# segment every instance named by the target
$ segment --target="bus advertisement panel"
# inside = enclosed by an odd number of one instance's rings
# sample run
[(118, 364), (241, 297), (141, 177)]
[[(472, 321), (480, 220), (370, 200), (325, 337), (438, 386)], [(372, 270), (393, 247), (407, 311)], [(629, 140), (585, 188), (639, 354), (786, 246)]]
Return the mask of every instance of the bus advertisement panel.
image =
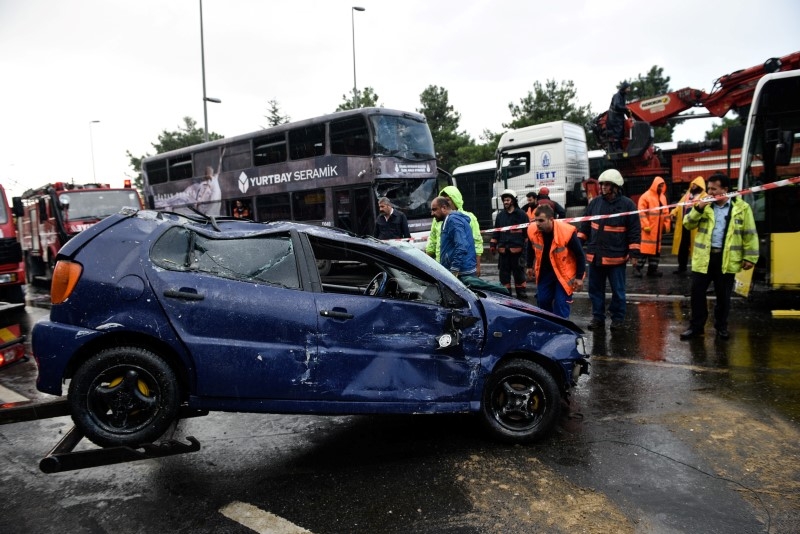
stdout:
[(168, 152), (144, 159), (142, 165), (146, 201), (149, 208), (175, 210), (196, 210), (210, 216), (244, 216), (257, 221), (292, 220), (341, 228), (359, 235), (374, 235), (378, 198), (386, 197), (407, 216), (412, 235), (424, 240), (431, 226), (430, 202), (452, 179), (437, 169), (432, 138), (425, 117), (419, 114), (381, 108), (361, 108), (314, 118)]

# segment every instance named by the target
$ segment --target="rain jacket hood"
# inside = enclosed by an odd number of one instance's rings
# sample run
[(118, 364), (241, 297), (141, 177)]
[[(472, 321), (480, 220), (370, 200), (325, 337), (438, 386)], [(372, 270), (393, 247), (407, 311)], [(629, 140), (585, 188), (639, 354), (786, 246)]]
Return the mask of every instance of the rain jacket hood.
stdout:
[(441, 190), (440, 195), (445, 194), (452, 200), (454, 205), (457, 210), (462, 211), (463, 209), (463, 199), (462, 195), (458, 189), (454, 186), (446, 186)]

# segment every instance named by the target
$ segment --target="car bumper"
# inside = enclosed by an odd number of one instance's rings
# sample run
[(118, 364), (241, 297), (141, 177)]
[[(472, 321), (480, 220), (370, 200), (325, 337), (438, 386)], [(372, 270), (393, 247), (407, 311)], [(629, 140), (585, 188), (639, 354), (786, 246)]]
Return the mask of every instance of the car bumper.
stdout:
[(47, 321), (41, 321), (36, 323), (32, 331), (31, 344), (33, 355), (38, 365), (37, 389), (42, 392), (55, 395), (61, 395), (66, 368), (73, 357), (84, 345), (104, 334), (98, 331)]

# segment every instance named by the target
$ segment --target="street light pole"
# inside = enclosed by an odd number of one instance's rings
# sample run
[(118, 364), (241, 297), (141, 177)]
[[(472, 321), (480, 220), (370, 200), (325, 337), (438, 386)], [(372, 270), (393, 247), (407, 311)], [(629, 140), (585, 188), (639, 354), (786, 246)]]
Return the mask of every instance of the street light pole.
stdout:
[(354, 12), (357, 11), (361, 12), (366, 11), (364, 7), (353, 6), (351, 10), (351, 26), (352, 30), (353, 52), (353, 60), (354, 82), (353, 95), (354, 93), (354, 108), (359, 108), (359, 103), (356, 79), (356, 62), (355, 45), (354, 22)]
[(97, 120), (93, 120), (89, 122), (90, 142), (91, 155), (92, 159), (93, 178), (93, 182), (97, 183), (96, 182), (95, 163), (93, 145), (93, 140), (92, 125), (101, 121)]
[(199, 0), (200, 16), (200, 26), (201, 48), (201, 58), (202, 80), (203, 96), (204, 118), (204, 141), (208, 143), (208, 129), (207, 106), (207, 102), (221, 103), (220, 99), (211, 97), (207, 97), (206, 92), (205, 70), (204, 51), (203, 17), (202, 0)]

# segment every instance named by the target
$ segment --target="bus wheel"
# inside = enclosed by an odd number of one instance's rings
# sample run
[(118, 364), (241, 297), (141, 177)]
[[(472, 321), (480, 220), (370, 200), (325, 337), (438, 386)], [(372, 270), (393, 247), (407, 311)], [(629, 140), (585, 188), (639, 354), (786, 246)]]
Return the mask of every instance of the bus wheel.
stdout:
[(68, 399), (73, 421), (89, 440), (100, 446), (136, 446), (152, 442), (165, 433), (177, 417), (180, 400), (179, 386), (175, 373), (167, 363), (153, 352), (139, 347), (124, 346), (102, 350), (81, 365), (74, 375), (69, 386)]
[(326, 276), (331, 273), (332, 267), (332, 260), (317, 260), (316, 263), (318, 271), (320, 276)]

